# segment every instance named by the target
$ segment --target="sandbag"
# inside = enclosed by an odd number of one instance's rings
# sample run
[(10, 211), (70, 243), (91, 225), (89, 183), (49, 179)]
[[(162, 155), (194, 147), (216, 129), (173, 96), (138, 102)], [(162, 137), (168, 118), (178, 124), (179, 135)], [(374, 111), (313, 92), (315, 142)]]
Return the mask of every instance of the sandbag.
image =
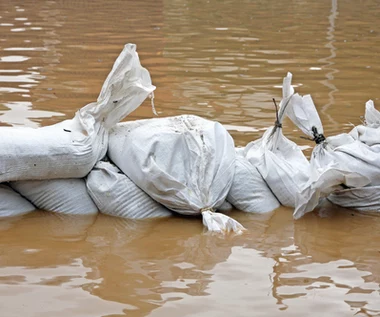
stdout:
[(321, 171), (315, 170), (311, 174), (310, 179), (303, 187), (296, 197), (296, 204), (293, 216), (294, 219), (298, 219), (308, 212), (313, 211), (323, 199), (329, 196), (330, 194), (348, 187), (351, 188), (359, 188), (368, 184), (370, 180), (359, 173), (341, 170), (333, 166), (331, 167), (327, 167)]
[(287, 108), (294, 97), (294, 90), (291, 85), (292, 74), (288, 73), (283, 82), (283, 97), (280, 103), (278, 115), (275, 126), (269, 128), (264, 134), (261, 139), (250, 142), (244, 149), (243, 155), (259, 172), (275, 196), (282, 205), (291, 207), (295, 206), (296, 195), (301, 189), (302, 185), (308, 181), (309, 177), (309, 162), (304, 155), (298, 145), (286, 138), (282, 132), (282, 122), (286, 114)]
[(352, 209), (363, 212), (380, 212), (380, 186), (366, 186), (368, 187), (354, 188), (344, 189), (335, 191), (326, 198), (334, 204), (343, 207)]
[(102, 213), (123, 218), (135, 219), (139, 219), (161, 217), (167, 217), (173, 215), (170, 211), (160, 204), (155, 201), (137, 186), (123, 173), (113, 164), (109, 162), (102, 161), (97, 163), (93, 169), (87, 177), (86, 183), (88, 192)]
[(365, 125), (372, 128), (379, 128), (380, 126), (380, 113), (376, 108), (375, 110), (374, 102), (371, 100), (370, 100), (366, 102), (365, 107)]
[(148, 194), (155, 200), (175, 212), (186, 215), (197, 215), (202, 214), (204, 223), (209, 230), (223, 232), (231, 230), (235, 232), (241, 232), (243, 227), (231, 220), (225, 221), (229, 217), (213, 211), (223, 204), (232, 184), (235, 168), (235, 152), (233, 139), (221, 124), (191, 115), (137, 121), (118, 124), (110, 132), (108, 156), (134, 183)]
[(226, 200), (226, 201), (222, 202), (224, 203), (218, 207), (217, 211), (223, 213), (225, 213), (231, 211), (234, 207), (233, 205)]
[(373, 101), (369, 99), (365, 106), (365, 114), (364, 125), (359, 125), (353, 128), (349, 133), (351, 137), (369, 146), (378, 145), (380, 144), (380, 112), (375, 109)]
[(235, 166), (235, 173), (232, 185), (227, 197), (227, 200), (236, 208), (245, 212), (258, 213), (264, 213), (272, 211), (280, 206), (280, 204), (255, 166), (248, 162), (247, 158), (237, 156)]
[(88, 174), (93, 166), (106, 154), (108, 141), (108, 130), (123, 118), (138, 107), (155, 88), (151, 83), (149, 72), (141, 66), (134, 44), (127, 44), (114, 64), (110, 73), (104, 83), (97, 101), (89, 104), (78, 111), (73, 119), (64, 121), (54, 125), (35, 129), (24, 127), (0, 127), (0, 182), (22, 180), (32, 180), (74, 178), (81, 178)]
[(0, 217), (9, 217), (22, 215), (30, 212), (36, 209), (29, 201), (16, 192), (6, 184), (0, 184)]
[(318, 205), (319, 201), (327, 196), (336, 190), (349, 187), (361, 187), (367, 185), (371, 180), (370, 175), (374, 170), (373, 166), (363, 161), (359, 156), (363, 156), (368, 155), (368, 146), (356, 140), (350, 134), (342, 134), (329, 138), (325, 138), (323, 134), (323, 127), (313, 101), (310, 95), (302, 96), (295, 94), (289, 103), (287, 115), (298, 127), (316, 143), (311, 156), (311, 161), (309, 174), (309, 178), (306, 183), (302, 184), (300, 191), (296, 195), (296, 199), (295, 210), (293, 215), (296, 220), (306, 213), (311, 211)]
[(88, 193), (84, 179), (58, 179), (54, 180), (50, 180), (20, 181), (10, 182), (11, 187), (29, 200), (39, 209), (65, 214), (75, 215), (82, 214), (97, 214), (98, 209)]

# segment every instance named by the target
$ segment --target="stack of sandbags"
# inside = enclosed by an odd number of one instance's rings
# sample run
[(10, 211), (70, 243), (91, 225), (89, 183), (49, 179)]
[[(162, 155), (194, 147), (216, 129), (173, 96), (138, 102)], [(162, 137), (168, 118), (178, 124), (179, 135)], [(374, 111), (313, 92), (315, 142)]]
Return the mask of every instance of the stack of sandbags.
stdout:
[(129, 122), (119, 124), (111, 130), (110, 135), (108, 153), (109, 158), (140, 188), (156, 201), (178, 213), (186, 215), (197, 215), (202, 214), (204, 224), (209, 230), (221, 232), (229, 231), (240, 232), (245, 228), (228, 216), (213, 212), (223, 204), (231, 187), (235, 170), (235, 151), (233, 139), (221, 124), (191, 115), (182, 116)]
[[(104, 83), (97, 101), (89, 104), (79, 110), (73, 119), (50, 126), (35, 129), (23, 127), (0, 127), (0, 182), (17, 181), (12, 183), (13, 187), (21, 191), (24, 196), (29, 198), (37, 207), (65, 213), (92, 213), (97, 211), (95, 206), (86, 192), (83, 180), (72, 180), (64, 181), (60, 179), (75, 179), (82, 178), (88, 174), (96, 163), (105, 156), (108, 144), (108, 132), (110, 128), (138, 107), (155, 88), (151, 83), (149, 72), (141, 66), (135, 45), (127, 44), (115, 62), (111, 71)], [(42, 182), (26, 182), (24, 181), (49, 180), (46, 184)], [(78, 189), (78, 193), (72, 192)]]
[(102, 161), (97, 163), (88, 176), (86, 181), (88, 192), (101, 212), (108, 215), (132, 219), (138, 219), (158, 217), (166, 217), (171, 215), (171, 212), (163, 206), (155, 201), (137, 186), (112, 163)]

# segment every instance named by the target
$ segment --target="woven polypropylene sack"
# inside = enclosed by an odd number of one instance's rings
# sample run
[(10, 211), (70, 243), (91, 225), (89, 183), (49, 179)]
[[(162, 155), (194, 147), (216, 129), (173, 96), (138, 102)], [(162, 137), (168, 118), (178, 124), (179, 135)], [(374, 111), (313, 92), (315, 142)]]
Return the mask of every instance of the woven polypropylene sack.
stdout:
[(380, 212), (380, 186), (365, 186), (367, 187), (355, 188), (343, 189), (332, 193), (326, 198), (332, 203), (342, 207), (353, 209), (358, 211), (367, 212)]
[(294, 207), (297, 193), (301, 190), (303, 184), (306, 183), (309, 177), (310, 169), (309, 163), (298, 145), (285, 137), (282, 132), (282, 123), (288, 108), (295, 98), (294, 91), (291, 85), (292, 76), (289, 72), (283, 81), (283, 97), (280, 103), (280, 106), (275, 126), (269, 128), (260, 139), (250, 142), (245, 148), (242, 155), (258, 170), (270, 189), (281, 204), (285, 206)]
[[(168, 208), (181, 214), (190, 215), (195, 215), (214, 210), (221, 206), (225, 200), (232, 183), (235, 169), (235, 152), (233, 139), (221, 124), (191, 115), (147, 120), (119, 124), (111, 130), (110, 135), (108, 155), (113, 162), (136, 184), (154, 199)], [(213, 213), (216, 218), (220, 214)], [(223, 221), (219, 223), (227, 223)]]
[(136, 46), (132, 44), (127, 44), (115, 63), (103, 86), (97, 101), (87, 105), (78, 111), (73, 119), (64, 121), (55, 125), (35, 129), (23, 127), (0, 127), (0, 182), (20, 180), (32, 180), (70, 178), (81, 178), (88, 174), (93, 166), (106, 154), (108, 139), (108, 129), (138, 107), (155, 88), (151, 83), (149, 72), (141, 66), (136, 50)]
[(96, 214), (98, 209), (88, 193), (84, 179), (55, 179), (57, 180), (25, 181), (21, 181), (9, 182), (13, 189), (14, 189), (34, 204), (39, 209), (65, 214)]
[(12, 188), (5, 184), (0, 184), (0, 217), (8, 217), (17, 216), (28, 213), (36, 209), (30, 202), (12, 189)]
[(257, 213), (264, 213), (272, 211), (280, 206), (279, 202), (272, 192), (263, 178), (256, 168), (243, 157), (238, 156), (236, 160), (234, 179), (230, 190), (228, 194), (227, 199), (230, 203), (238, 209), (246, 212)]
[(101, 212), (113, 216), (134, 219), (139, 219), (171, 216), (172, 214), (168, 209), (155, 201), (137, 186), (123, 173), (115, 166), (109, 162), (98, 162), (88, 176), (86, 181), (88, 192), (95, 202)]

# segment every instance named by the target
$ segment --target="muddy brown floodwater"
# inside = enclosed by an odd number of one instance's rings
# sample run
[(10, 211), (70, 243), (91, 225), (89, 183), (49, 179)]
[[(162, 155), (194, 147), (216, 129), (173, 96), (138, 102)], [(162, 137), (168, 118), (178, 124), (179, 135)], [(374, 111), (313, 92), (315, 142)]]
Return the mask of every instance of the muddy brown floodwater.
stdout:
[[(325, 128), (325, 135), (332, 135), (350, 130), (352, 125), (360, 123), (365, 101), (380, 98), (380, 1), (300, 0), (279, 1), (217, 0), (62, 1), (0, 0), (0, 125), (28, 126), (35, 127), (51, 124), (73, 116), (78, 108), (96, 99), (103, 81), (125, 43), (136, 43), (142, 64), (149, 69), (156, 87), (156, 108), (160, 116), (190, 113), (217, 120), (226, 125), (239, 146), (259, 137), (274, 120), (272, 98), (281, 99), (281, 79), (291, 70), (298, 92), (312, 94)], [(326, 206), (297, 221), (292, 220), (292, 209), (281, 208), (267, 215), (256, 215), (233, 211), (234, 216), (249, 230), (243, 235), (222, 237), (205, 234), (200, 219), (171, 218), (162, 220), (132, 221), (100, 215), (96, 217), (71, 217), (38, 211), (20, 218), (0, 220), (0, 316), (166, 316), (376, 316), (380, 316), (380, 217)], [(301, 133), (287, 120), (284, 124), (284, 134), (304, 147), (309, 156), (313, 143), (299, 138)], [(150, 103), (146, 102), (127, 119), (152, 118)]]

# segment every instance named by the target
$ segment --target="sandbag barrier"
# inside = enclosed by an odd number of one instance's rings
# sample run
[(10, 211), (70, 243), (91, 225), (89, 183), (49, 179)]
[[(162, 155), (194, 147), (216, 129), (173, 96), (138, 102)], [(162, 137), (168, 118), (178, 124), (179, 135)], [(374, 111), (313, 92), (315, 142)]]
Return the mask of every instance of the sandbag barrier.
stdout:
[[(243, 148), (235, 148), (233, 139), (222, 124), (191, 115), (117, 123), (139, 106), (154, 90), (149, 73), (140, 63), (134, 44), (127, 44), (115, 62), (111, 71), (104, 83), (97, 101), (79, 109), (74, 118), (51, 126), (36, 129), (0, 127), (0, 217), (17, 216), (39, 209), (74, 215), (102, 213), (119, 217), (138, 219), (170, 216), (174, 213), (185, 215), (202, 215), (204, 225), (210, 231), (224, 233), (231, 231), (240, 235), (245, 229), (241, 224), (223, 213), (233, 207), (250, 213), (268, 213), (282, 205), (294, 208), (294, 218), (298, 219), (315, 208), (325, 198), (337, 205), (362, 211), (379, 211), (380, 161), (380, 112), (376, 110), (372, 101), (366, 103), (364, 123), (355, 127), (349, 133), (325, 137), (322, 124), (311, 96), (300, 96), (291, 85), (292, 74), (288, 73), (283, 81), (281, 101), (278, 110), (276, 102), (276, 121), (259, 139), (250, 142)], [(289, 140), (283, 133), (282, 121), (286, 116), (316, 144), (309, 161), (295, 142)]]

